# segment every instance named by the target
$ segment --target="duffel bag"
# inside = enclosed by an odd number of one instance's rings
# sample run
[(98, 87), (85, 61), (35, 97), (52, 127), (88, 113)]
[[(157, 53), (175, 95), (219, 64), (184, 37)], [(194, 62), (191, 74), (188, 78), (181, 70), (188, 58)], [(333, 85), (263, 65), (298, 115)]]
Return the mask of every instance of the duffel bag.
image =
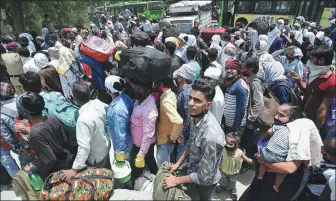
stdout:
[(113, 193), (114, 187), (114, 183), (112, 171), (104, 168), (85, 168), (76, 174), (73, 178), (69, 179), (65, 179), (63, 171), (56, 172), (49, 175), (44, 184), (41, 195), (41, 200), (109, 200)]
[(125, 77), (132, 80), (136, 80), (144, 83), (148, 83), (164, 79), (169, 75), (170, 71), (171, 61), (171, 57), (158, 50), (152, 48), (146, 47), (138, 47), (131, 50), (125, 50), (120, 53), (120, 61), (118, 67), (120, 74)]
[(82, 53), (98, 61), (103, 62), (107, 61), (109, 57), (113, 54), (114, 48), (111, 44), (100, 38), (96, 36), (92, 36), (87, 40), (82, 43), (81, 42), (80, 49), (81, 53)]
[(12, 186), (13, 190), (17, 197), (21, 197), (23, 201), (24, 200), (40, 200), (40, 197), (41, 191), (35, 191), (32, 187), (30, 183), (30, 179), (28, 173), (22, 170), (19, 170), (17, 174), (13, 177), (12, 182)]

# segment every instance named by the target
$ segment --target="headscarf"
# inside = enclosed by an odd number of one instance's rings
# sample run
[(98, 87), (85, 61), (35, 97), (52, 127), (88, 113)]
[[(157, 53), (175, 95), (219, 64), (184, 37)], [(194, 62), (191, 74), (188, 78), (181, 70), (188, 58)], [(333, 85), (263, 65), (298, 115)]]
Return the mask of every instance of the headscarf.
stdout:
[(51, 60), (58, 60), (59, 58), (59, 49), (58, 49), (55, 47), (49, 47), (48, 49), (48, 53), (50, 57)]
[(315, 37), (314, 33), (312, 32), (308, 32), (305, 34), (305, 38), (306, 36), (308, 38), (311, 45), (314, 45)]
[(60, 55), (59, 59), (59, 63), (57, 67), (56, 68), (57, 72), (61, 75), (65, 75), (66, 72), (70, 69), (70, 65), (75, 61), (72, 50), (64, 46), (61, 46), (59, 50), (59, 55)]
[(313, 64), (310, 60), (307, 61), (307, 65), (309, 69), (309, 71), (310, 71), (308, 80), (309, 84), (313, 81), (318, 77), (323, 74), (327, 73), (330, 69), (331, 66), (321, 66)]
[(204, 77), (208, 77), (215, 80), (219, 80), (220, 76), (222, 72), (220, 68), (210, 67), (206, 69), (204, 73)]
[(229, 68), (235, 69), (240, 72), (242, 72), (242, 66), (241, 62), (237, 59), (230, 59), (226, 61), (225, 66), (226, 69), (231, 69)]
[(317, 33), (315, 38), (320, 39), (318, 40), (322, 41), (325, 35), (326, 34), (322, 31), (320, 31)]
[(40, 69), (42, 69), (46, 67), (47, 66), (48, 66), (49, 61), (47, 56), (45, 54), (41, 53), (36, 53), (34, 56), (34, 63), (36, 66), (37, 67)]
[(165, 39), (165, 43), (170, 42), (172, 42), (176, 44), (176, 48), (180, 47), (179, 46), (179, 40), (175, 37), (171, 36), (173, 37), (168, 37)]
[(6, 49), (9, 51), (13, 51), (11, 50), (16, 49), (18, 48), (18, 43), (14, 42), (11, 42), (6, 45)]
[(268, 40), (268, 36), (266, 35), (259, 35), (259, 41), (265, 41), (267, 44)]
[[(180, 33), (179, 37), (178, 35), (178, 39), (182, 40), (184, 43), (188, 43), (187, 42), (185, 39), (186, 35), (188, 37), (188, 35), (183, 33)], [(188, 38), (188, 39), (189, 39), (190, 38)]]
[(111, 91), (111, 93), (120, 93), (124, 90), (126, 82), (125, 80), (118, 76), (113, 75), (109, 75), (111, 76), (106, 77), (105, 82), (105, 87)]
[(303, 34), (301, 30), (298, 30), (294, 31), (294, 39), (300, 43), (301, 45), (303, 42)]
[(217, 49), (218, 53), (219, 56), (221, 54), (219, 54), (221, 51), (222, 47), (219, 45), (221, 41), (221, 39), (220, 35), (216, 35), (218, 34), (212, 36), (212, 41), (210, 47), (210, 48), (214, 48)]
[(181, 67), (174, 71), (173, 75), (173, 79), (176, 79), (178, 76), (184, 78), (186, 80), (193, 81), (195, 76), (195, 70), (191, 65), (187, 64), (183, 64)]
[(279, 34), (279, 30), (278, 27), (275, 27), (272, 31), (268, 32), (268, 39), (267, 48), (269, 49), (273, 43), (277, 36), (278, 38)]
[(296, 47), (295, 49), (294, 47), (294, 57), (297, 57), (301, 59), (303, 56), (303, 54), (300, 48)]
[(269, 68), (265, 68), (264, 75), (265, 80), (265, 84), (267, 85), (277, 80), (282, 80), (286, 79), (285, 72), (285, 70), (283, 66), (280, 62), (277, 61), (273, 61), (275, 62), (269, 63)]

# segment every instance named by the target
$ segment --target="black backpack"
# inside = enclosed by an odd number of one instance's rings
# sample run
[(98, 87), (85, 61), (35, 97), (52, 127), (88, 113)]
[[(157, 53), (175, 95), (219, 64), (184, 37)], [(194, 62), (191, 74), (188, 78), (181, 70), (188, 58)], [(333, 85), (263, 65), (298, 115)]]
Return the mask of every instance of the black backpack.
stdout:
[[(289, 104), (292, 104), (290, 105), (301, 107), (302, 100), (299, 94), (295, 91), (293, 86), (292, 86), (285, 80), (279, 80), (270, 86), (269, 90), (273, 92), (274, 94), (275, 89), (282, 86), (283, 87), (285, 87), (287, 91), (288, 91), (290, 95), (289, 100)], [(276, 96), (275, 93), (274, 95)]]

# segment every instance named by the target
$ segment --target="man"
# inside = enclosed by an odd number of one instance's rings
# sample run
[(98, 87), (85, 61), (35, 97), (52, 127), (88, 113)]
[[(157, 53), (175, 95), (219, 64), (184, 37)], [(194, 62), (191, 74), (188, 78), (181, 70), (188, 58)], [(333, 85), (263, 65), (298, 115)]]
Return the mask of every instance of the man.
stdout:
[(49, 47), (45, 42), (43, 38), (41, 36), (37, 36), (39, 37), (36, 37), (36, 41), (38, 45), (39, 44), (41, 48), (41, 50), (47, 50)]
[(179, 57), (175, 55), (176, 50), (176, 46), (178, 46), (173, 42), (169, 41), (165, 43), (165, 52), (168, 56), (172, 57), (170, 72), (170, 77), (172, 77), (173, 73), (179, 68), (181, 67), (183, 63)]
[(10, 77), (10, 80), (15, 89), (17, 95), (21, 95), (24, 91), (22, 86), (19, 81), (19, 78), (22, 73), (23, 75), (23, 65), (19, 54), (17, 53), (18, 49), (18, 44), (14, 42), (12, 42), (7, 44), (6, 48), (8, 52), (0, 55)]
[(158, 90), (160, 95), (159, 100), (159, 116), (157, 124), (157, 162), (159, 167), (161, 166), (162, 162), (166, 161), (170, 162), (170, 156), (174, 148), (174, 144), (181, 132), (183, 127), (183, 120), (177, 111), (177, 100), (176, 95), (170, 90), (171, 81), (170, 77), (165, 79), (154, 83), (154, 88)]
[(126, 85), (126, 81), (118, 76), (110, 75), (105, 80), (105, 85), (109, 94), (111, 95), (113, 100), (110, 105), (107, 114), (107, 129), (111, 139), (113, 143), (114, 152), (116, 161), (123, 162), (126, 160), (131, 163), (131, 152), (133, 145), (131, 140), (130, 125), (130, 118), (134, 105), (133, 100), (123, 92)]
[(146, 32), (153, 32), (153, 27), (150, 21), (146, 19), (148, 18), (144, 15), (143, 15), (141, 16), (140, 17), (142, 21), (141, 26), (140, 26), (143, 31)]
[(78, 146), (78, 150), (76, 158), (72, 166), (72, 169), (64, 171), (67, 178), (72, 178), (80, 170), (88, 166), (90, 167), (103, 168), (111, 169), (110, 158), (109, 156), (110, 142), (106, 132), (106, 114), (108, 106), (97, 99), (93, 100), (90, 100), (90, 96), (89, 87), (86, 83), (82, 81), (77, 81), (73, 86), (73, 94), (74, 102), (78, 104), (80, 108), (79, 111), (79, 116), (76, 125), (76, 135)]
[(178, 50), (175, 54), (181, 59), (182, 59), (184, 63), (187, 63), (188, 61), (186, 54), (187, 48), (188, 47), (187, 43), (188, 39), (188, 35), (183, 33), (181, 33), (178, 38), (179, 40), (179, 45)]
[(200, 200), (211, 200), (211, 195), (221, 176), (219, 168), (221, 157), (225, 144), (225, 138), (224, 133), (214, 116), (210, 111), (212, 101), (215, 95), (215, 89), (209, 84), (204, 81), (195, 81), (192, 86), (192, 90), (189, 97), (189, 115), (194, 118), (191, 122), (191, 127), (190, 138), (186, 145), (186, 149), (182, 156), (177, 163), (172, 166), (172, 170), (176, 170), (181, 165), (184, 160), (188, 158), (188, 164), (187, 175), (178, 177), (174, 176), (171, 174), (164, 179), (164, 187), (169, 188), (174, 187), (180, 184), (196, 183), (196, 188), (199, 194)]
[(152, 83), (148, 83), (134, 82), (133, 85), (135, 93), (134, 94), (134, 98), (136, 99), (130, 121), (132, 122), (130, 126), (133, 146), (131, 157), (132, 175), (132, 179), (134, 180), (139, 177), (142, 173), (146, 163), (149, 169), (152, 174), (156, 174), (158, 169), (154, 156), (154, 148), (156, 140), (155, 131), (156, 121), (158, 117), (158, 112), (155, 99), (153, 95), (151, 94), (152, 90)]
[(194, 80), (198, 80), (200, 76), (201, 70), (201, 68), (198, 62), (196, 60), (195, 62), (195, 57), (197, 53), (197, 48), (192, 46), (193, 47), (188, 47), (187, 49), (186, 56), (187, 54), (187, 58), (188, 60), (187, 65), (189, 65), (193, 67), (195, 71), (195, 75)]
[(50, 18), (48, 14), (44, 14), (44, 20), (42, 22), (42, 28), (47, 28), (50, 34), (51, 33), (55, 32), (54, 24), (50, 21)]
[(178, 101), (177, 110), (179, 114), (182, 118), (184, 120), (183, 125), (183, 129), (178, 140), (177, 153), (176, 160), (177, 162), (182, 155), (185, 150), (185, 146), (189, 138), (190, 132), (190, 123), (191, 119), (189, 113), (189, 97), (191, 90), (191, 85), (193, 81), (195, 75), (195, 71), (191, 66), (187, 65), (182, 65), (179, 69), (174, 72), (173, 77), (175, 84), (180, 90), (178, 97)]
[(208, 52), (208, 56), (210, 65), (210, 67), (219, 68), (221, 71), (223, 67), (217, 62), (218, 50), (215, 48), (210, 48)]
[(249, 96), (249, 87), (245, 80), (243, 79), (241, 62), (236, 59), (231, 59), (226, 62), (226, 75), (224, 83), (224, 97), (225, 101), (224, 114), (224, 129), (225, 133), (240, 131), (242, 127), (245, 127), (246, 123), (247, 108), (248, 104)]
[(323, 31), (319, 31), (316, 35), (315, 42), (315, 46), (324, 45), (325, 45), (330, 48), (332, 48), (333, 42), (329, 37), (325, 36), (325, 33)]
[(331, 65), (334, 53), (332, 49), (324, 45), (314, 48), (310, 53), (310, 59), (307, 64), (307, 65), (311, 72), (310, 72), (308, 80), (308, 84), (305, 84), (300, 77), (300, 76), (292, 72), (292, 76), (297, 82), (304, 90), (303, 106), (303, 110), (309, 119), (315, 122), (316, 128), (321, 128), (322, 123), (325, 119), (326, 113), (327, 108), (331, 101), (335, 97), (336, 83), (336, 76), (331, 68)]
[(18, 50), (18, 54), (20, 55), (23, 65), (23, 69), (24, 73), (28, 72), (29, 71), (36, 72), (36, 73), (41, 69), (37, 67), (34, 62), (34, 58), (30, 57), (30, 53), (28, 49), (29, 48), (23, 47)]
[(209, 47), (208, 46), (200, 36), (200, 29), (197, 27), (193, 27), (190, 31), (192, 35), (194, 35), (196, 38), (197, 42), (197, 46), (202, 50), (208, 50)]
[(216, 91), (215, 96), (212, 102), (212, 106), (210, 110), (217, 120), (219, 124), (221, 124), (224, 110), (224, 103), (225, 103), (224, 99), (224, 95), (222, 91), (218, 85), (218, 82), (220, 78), (221, 73), (222, 73), (221, 69), (217, 68), (209, 67), (204, 73), (204, 78), (210, 85), (214, 86)]
[(68, 148), (69, 146), (69, 142), (67, 136), (59, 119), (54, 115), (43, 116), (42, 113), (45, 103), (43, 99), (39, 94), (33, 92), (29, 92), (19, 96), (16, 103), (19, 115), (24, 118), (28, 119), (32, 126), (28, 138), (29, 143), (36, 153), (37, 159), (30, 164), (27, 165), (24, 169), (27, 173), (31, 172), (39, 174), (44, 179), (52, 173), (69, 168), (72, 166), (75, 157)]
[(254, 129), (253, 125), (264, 106), (263, 94), (264, 92), (262, 84), (262, 79), (258, 78), (257, 74), (259, 70), (259, 62), (257, 58), (250, 58), (252, 59), (248, 59), (244, 65), (244, 70), (243, 75), (248, 78), (248, 82), (251, 88), (251, 94), (249, 110), (247, 117), (247, 127), (244, 131), (244, 133), (241, 139), (241, 144), (242, 148), (244, 148), (246, 152), (246, 155), (251, 158), (256, 151), (256, 147), (254, 143), (253, 132), (254, 134)]

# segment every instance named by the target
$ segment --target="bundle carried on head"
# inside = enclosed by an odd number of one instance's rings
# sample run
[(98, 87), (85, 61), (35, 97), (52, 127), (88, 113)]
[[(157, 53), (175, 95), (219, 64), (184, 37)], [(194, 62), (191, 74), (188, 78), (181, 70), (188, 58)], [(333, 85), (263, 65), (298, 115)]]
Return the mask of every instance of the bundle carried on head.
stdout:
[(257, 31), (259, 35), (263, 34), (266, 35), (268, 34), (269, 24), (266, 22), (260, 20), (256, 20), (250, 23), (251, 28), (252, 27), (257, 30)]
[(162, 29), (164, 26), (166, 29), (166, 30), (163, 34), (164, 39), (165, 38), (170, 37), (176, 37), (176, 38), (178, 37), (180, 33), (179, 29), (175, 26), (173, 25), (169, 22), (165, 20), (159, 22), (157, 28), (156, 26), (154, 31), (156, 34), (160, 34), (159, 33)]

